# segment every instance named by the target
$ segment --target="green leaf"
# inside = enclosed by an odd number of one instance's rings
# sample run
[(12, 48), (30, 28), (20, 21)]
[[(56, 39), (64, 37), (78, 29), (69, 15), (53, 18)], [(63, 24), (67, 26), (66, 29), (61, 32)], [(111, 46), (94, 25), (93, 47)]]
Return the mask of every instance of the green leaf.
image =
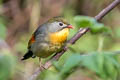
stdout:
[(96, 24), (96, 20), (94, 18), (86, 16), (75, 16), (74, 19), (75, 22), (78, 27), (87, 27), (92, 26), (95, 22)]
[(101, 73), (101, 72), (103, 68), (103, 60), (104, 60), (102, 55), (96, 52), (93, 53), (92, 52), (90, 56), (85, 56), (83, 59), (82, 65), (85, 66), (90, 69), (97, 73)]
[(103, 25), (105, 24), (98, 23), (94, 24), (94, 25), (90, 27), (92, 33), (98, 33), (102, 32), (110, 34), (111, 32), (111, 30), (106, 26)]
[(118, 74), (120, 71), (120, 66), (115, 57), (114, 56), (116, 55), (110, 55), (112, 54), (108, 55), (104, 55), (105, 59), (104, 67), (104, 71), (106, 74), (106, 76), (109, 76), (112, 80), (116, 80), (116, 78)]
[(94, 24), (94, 25), (89, 28), (91, 28), (91, 32), (93, 32), (94, 33), (103, 31), (105, 29), (104, 25), (100, 23), (98, 23)]
[(91, 32), (94, 33), (104, 32), (107, 33), (111, 33), (110, 29), (103, 24), (102, 23), (98, 23), (94, 18), (86, 16), (75, 16), (74, 19), (74, 23), (75, 23), (77, 27), (86, 27), (90, 28)]
[(68, 73), (71, 73), (74, 68), (79, 66), (80, 67), (84, 66), (85, 67), (94, 72), (100, 77), (105, 80), (111, 79), (109, 80), (114, 80), (116, 79), (118, 74), (119, 74), (120, 70), (120, 65), (116, 58), (118, 57), (118, 55), (114, 55), (114, 53), (110, 52), (92, 52), (90, 53), (88, 54), (90, 55), (84, 55), (74, 54), (70, 56), (72, 57), (69, 57), (66, 61), (64, 65), (60, 70), (60, 74), (63, 76), (68, 75)]
[(67, 72), (71, 71), (71, 69), (78, 65), (79, 65), (80, 62), (82, 58), (81, 57), (79, 54), (75, 54), (70, 57), (68, 59), (62, 68), (61, 73), (62, 74), (69, 73)]

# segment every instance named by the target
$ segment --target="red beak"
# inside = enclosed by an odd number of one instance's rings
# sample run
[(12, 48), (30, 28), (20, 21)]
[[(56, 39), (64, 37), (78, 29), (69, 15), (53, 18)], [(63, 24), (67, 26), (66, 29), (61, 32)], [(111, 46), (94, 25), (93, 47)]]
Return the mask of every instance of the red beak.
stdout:
[(68, 25), (67, 28), (73, 29), (73, 26), (72, 25)]

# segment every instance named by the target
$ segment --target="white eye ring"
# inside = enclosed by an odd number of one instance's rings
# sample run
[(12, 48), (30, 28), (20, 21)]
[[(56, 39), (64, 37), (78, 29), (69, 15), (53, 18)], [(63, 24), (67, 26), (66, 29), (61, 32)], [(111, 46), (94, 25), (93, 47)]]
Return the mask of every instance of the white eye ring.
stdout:
[(63, 26), (63, 23), (60, 22), (59, 25), (62, 26)]

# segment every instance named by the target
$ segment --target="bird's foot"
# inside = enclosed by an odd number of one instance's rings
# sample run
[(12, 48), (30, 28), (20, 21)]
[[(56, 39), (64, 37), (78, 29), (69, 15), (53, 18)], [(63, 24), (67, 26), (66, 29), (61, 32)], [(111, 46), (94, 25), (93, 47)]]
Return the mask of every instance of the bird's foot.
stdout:
[(39, 67), (41, 71), (46, 70), (46, 69), (43, 64), (42, 65), (41, 63)]
[(39, 59), (39, 63), (40, 61), (39, 67), (41, 71), (45, 70), (46, 69), (42, 63), (40, 57)]

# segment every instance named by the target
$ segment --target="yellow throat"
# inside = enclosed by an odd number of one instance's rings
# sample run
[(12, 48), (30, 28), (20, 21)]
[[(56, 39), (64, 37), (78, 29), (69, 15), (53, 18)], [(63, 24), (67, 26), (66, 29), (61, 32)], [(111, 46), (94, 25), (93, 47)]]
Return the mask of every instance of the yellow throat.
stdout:
[(50, 35), (50, 42), (54, 44), (59, 43), (64, 43), (67, 39), (67, 37), (69, 33), (69, 29), (67, 28), (64, 29), (58, 32), (52, 33)]

